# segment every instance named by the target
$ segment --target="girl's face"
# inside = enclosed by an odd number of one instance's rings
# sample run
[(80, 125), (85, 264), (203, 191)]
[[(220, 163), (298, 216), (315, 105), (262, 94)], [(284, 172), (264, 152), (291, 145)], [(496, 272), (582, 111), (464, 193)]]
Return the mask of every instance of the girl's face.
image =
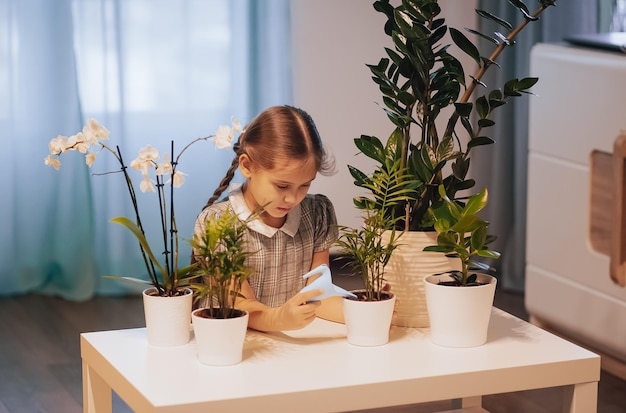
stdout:
[(248, 207), (252, 210), (259, 206), (264, 206), (265, 211), (261, 215), (262, 221), (266, 224), (277, 228), (282, 226), (290, 209), (299, 204), (304, 198), (317, 174), (317, 170), (314, 159), (310, 158), (305, 160), (286, 160), (271, 170), (265, 170), (254, 166), (245, 154), (240, 159), (240, 167), (242, 174), (246, 179), (246, 183), (243, 192)]

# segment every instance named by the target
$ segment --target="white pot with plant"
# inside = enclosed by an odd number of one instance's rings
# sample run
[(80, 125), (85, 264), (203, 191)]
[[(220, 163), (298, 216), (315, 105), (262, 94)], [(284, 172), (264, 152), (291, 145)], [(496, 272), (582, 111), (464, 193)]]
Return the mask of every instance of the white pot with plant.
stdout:
[(348, 265), (363, 279), (364, 289), (351, 291), (357, 298), (344, 297), (343, 304), (344, 318), (347, 330), (347, 338), (349, 343), (360, 346), (379, 346), (387, 343), (397, 296), (388, 290), (385, 278), (385, 268), (398, 244), (398, 239), (401, 234), (394, 229), (394, 219), (389, 220), (385, 217), (387, 210), (406, 200), (405, 191), (397, 185), (403, 177), (397, 168), (391, 168), (392, 174), (380, 173), (372, 179), (372, 185), (385, 189), (378, 198), (358, 198), (366, 212), (362, 227), (356, 229), (343, 226), (337, 244), (348, 259)]
[(106, 276), (112, 278), (131, 281), (152, 286), (143, 291), (144, 307), (148, 341), (151, 345), (167, 347), (189, 343), (191, 324), (192, 292), (188, 287), (192, 266), (179, 267), (178, 245), (179, 241), (174, 206), (174, 189), (184, 184), (184, 174), (177, 169), (182, 154), (192, 145), (201, 141), (211, 141), (219, 148), (229, 147), (235, 132), (241, 132), (241, 127), (237, 121), (233, 121), (233, 127), (221, 126), (215, 135), (195, 139), (184, 147), (174, 158), (174, 142), (171, 143), (172, 162), (167, 152), (160, 160), (159, 152), (149, 144), (141, 149), (138, 157), (129, 164), (130, 168), (140, 171), (142, 178), (139, 189), (143, 192), (155, 192), (161, 223), (159, 238), (163, 241), (161, 259), (157, 258), (153, 253), (142, 224), (138, 197), (131, 177), (119, 146), (111, 147), (105, 143), (109, 138), (109, 131), (94, 119), (90, 119), (81, 131), (69, 137), (60, 135), (50, 141), (49, 146), (50, 153), (44, 163), (58, 170), (61, 165), (60, 157), (68, 152), (77, 151), (85, 155), (87, 165), (91, 168), (98, 154), (104, 150), (114, 156), (120, 167), (119, 171), (102, 172), (97, 175), (116, 173), (121, 174), (126, 184), (135, 215), (133, 219), (117, 217), (110, 220), (124, 226), (137, 238), (147, 273), (147, 278), (123, 276)]
[(197, 294), (197, 300), (204, 300), (204, 306), (193, 311), (192, 320), (199, 360), (206, 365), (231, 365), (241, 362), (249, 314), (235, 307), (237, 298), (241, 296), (242, 285), (252, 274), (251, 269), (245, 265), (246, 258), (252, 253), (247, 249), (245, 237), (247, 222), (256, 218), (255, 212), (243, 222), (230, 208), (219, 215), (211, 214), (204, 223), (204, 232), (194, 234), (191, 244), (193, 248), (193, 259), (197, 264), (193, 274), (201, 277), (203, 282), (191, 286)]
[(473, 347), (483, 345), (487, 340), (488, 330), (497, 281), (495, 277), (486, 273), (491, 268), (487, 265), (473, 260), (475, 256), (494, 259), (500, 258), (500, 253), (489, 249), (488, 245), (497, 238), (487, 234), (488, 223), (479, 217), (478, 213), (485, 207), (488, 201), (488, 191), (484, 188), (480, 193), (470, 196), (466, 203), (462, 204), (447, 197), (444, 187), (440, 184), (439, 189), (443, 202), (439, 207), (430, 210), (434, 219), (434, 226), (437, 233), (437, 245), (429, 246), (424, 250), (445, 255), (460, 262), (461, 269), (427, 276), (424, 280), (424, 285), (430, 323), (432, 341), (436, 344), (449, 347)]
[[(537, 82), (537, 78), (511, 79), (501, 88), (497, 88), (476, 97), (472, 96), (477, 88), (487, 86), (480, 80), (507, 46), (514, 44), (514, 40), (527, 24), (538, 19), (545, 9), (556, 4), (556, 0), (539, 0), (540, 7), (533, 13), (519, 0), (510, 0), (509, 3), (520, 11), (521, 22), (516, 27), (486, 11), (477, 10), (479, 17), (495, 22), (505, 31), (487, 35), (468, 29), (470, 33), (490, 40), (496, 45), (489, 57), (481, 57), (477, 47), (460, 31), (446, 25), (437, 0), (417, 0), (393, 6), (388, 0), (374, 1), (374, 9), (386, 15), (385, 32), (391, 37), (394, 47), (386, 48), (386, 54), (377, 64), (369, 65), (373, 78), (383, 95), (383, 107), (394, 128), (385, 144), (375, 136), (362, 135), (354, 140), (359, 152), (376, 162), (374, 172), (365, 173), (354, 167), (348, 166), (355, 184), (380, 197), (381, 189), (372, 184), (372, 178), (391, 167), (398, 168), (407, 179), (400, 184), (409, 192), (408, 200), (387, 211), (390, 218), (398, 218), (396, 229), (405, 232), (402, 244), (395, 251), (386, 269), (386, 278), (399, 298), (394, 324), (410, 327), (427, 327), (428, 316), (424, 303), (423, 278), (434, 270), (446, 271), (454, 265), (445, 256), (422, 252), (424, 246), (434, 240), (433, 223), (429, 218), (428, 209), (442, 202), (437, 187), (441, 184), (445, 185), (446, 193), (453, 199), (457, 199), (457, 192), (472, 188), (476, 182), (468, 177), (471, 149), (495, 142), (486, 134), (495, 121), (490, 119), (493, 110), (505, 104), (509, 98), (522, 96)], [(448, 32), (455, 45), (472, 58), (478, 66), (472, 77), (466, 78), (462, 65), (445, 42)], [(366, 208), (365, 202), (357, 203), (358, 207)], [(461, 128), (456, 128), (460, 120)]]

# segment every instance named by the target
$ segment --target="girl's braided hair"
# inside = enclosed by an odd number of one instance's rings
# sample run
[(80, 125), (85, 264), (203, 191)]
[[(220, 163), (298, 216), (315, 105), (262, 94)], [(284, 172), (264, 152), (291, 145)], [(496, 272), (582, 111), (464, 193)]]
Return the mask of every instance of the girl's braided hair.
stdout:
[(215, 191), (209, 199), (203, 209), (211, 205), (218, 200), (230, 183), (239, 165), (239, 158), (242, 154), (246, 154), (254, 164), (265, 170), (273, 170), (278, 160), (293, 159), (301, 160), (313, 156), (315, 160), (317, 171), (323, 175), (332, 175), (335, 171), (334, 159), (326, 152), (314, 122), (310, 115), (300, 108), (289, 106), (273, 106), (260, 113), (256, 118), (251, 121), (240, 136), (238, 142), (233, 145), (235, 156), (228, 170)]

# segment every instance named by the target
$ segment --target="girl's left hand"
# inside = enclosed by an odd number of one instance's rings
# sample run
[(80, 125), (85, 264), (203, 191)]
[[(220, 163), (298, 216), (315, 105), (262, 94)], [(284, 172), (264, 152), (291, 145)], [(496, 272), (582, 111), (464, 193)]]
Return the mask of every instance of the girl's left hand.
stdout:
[(315, 297), (320, 295), (324, 292), (319, 289), (308, 291), (297, 294), (280, 307), (275, 308), (274, 321), (275, 329), (279, 331), (300, 329), (311, 323), (316, 318), (316, 310), (321, 305), (320, 301), (310, 301)]

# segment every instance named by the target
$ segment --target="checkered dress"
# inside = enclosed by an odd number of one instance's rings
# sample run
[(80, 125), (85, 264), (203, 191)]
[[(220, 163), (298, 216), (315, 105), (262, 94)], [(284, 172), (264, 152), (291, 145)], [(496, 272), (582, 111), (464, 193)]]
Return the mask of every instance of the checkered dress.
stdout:
[[(333, 205), (325, 195), (310, 194), (297, 206), (292, 208), (288, 214), (285, 224), (280, 228), (274, 228), (264, 224), (258, 219), (248, 224), (247, 240), (250, 251), (257, 251), (247, 259), (247, 265), (253, 269), (253, 275), (248, 279), (257, 300), (271, 307), (280, 306), (297, 293), (305, 284), (305, 280), (301, 277), (311, 269), (313, 253), (328, 249), (337, 240), (338, 232)], [(245, 202), (240, 186), (233, 186), (230, 190), (229, 200), (212, 205), (201, 212), (196, 221), (194, 233), (201, 235), (204, 231), (204, 222), (211, 213), (219, 214), (231, 207), (242, 219), (246, 219), (251, 213)]]

